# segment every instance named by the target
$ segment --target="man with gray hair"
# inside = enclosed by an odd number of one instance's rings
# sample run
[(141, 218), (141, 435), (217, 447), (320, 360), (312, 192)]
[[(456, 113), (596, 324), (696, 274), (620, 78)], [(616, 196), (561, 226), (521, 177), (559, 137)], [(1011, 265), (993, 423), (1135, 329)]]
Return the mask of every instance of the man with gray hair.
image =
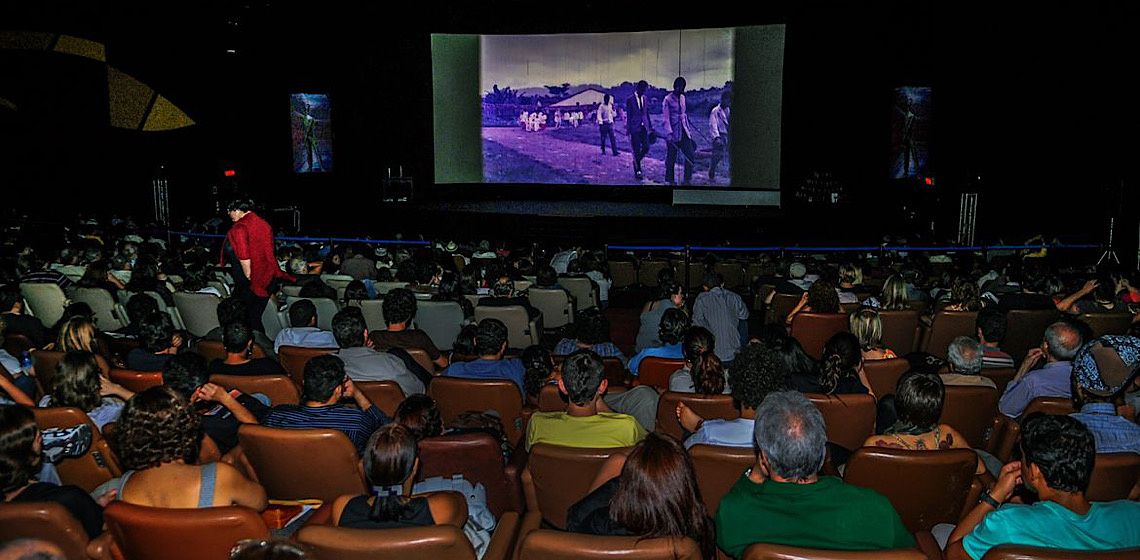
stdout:
[(822, 413), (802, 394), (794, 390), (770, 393), (757, 408), (754, 435), (760, 453), (756, 464), (742, 475), (721, 501), (716, 516), (718, 545), (730, 556), (740, 558), (750, 544), (761, 543), (831, 550), (876, 550), (911, 547), (916, 544), (888, 499), (871, 489), (847, 484), (837, 477), (818, 475), (826, 456), (827, 433)]
[[(1020, 416), (1031, 401), (1039, 396), (1071, 398), (1071, 378), (1072, 366), (1071, 361), (1080, 349), (1083, 342), (1081, 333), (1075, 325), (1066, 321), (1058, 321), (1049, 326), (1046, 330), (1041, 346), (1030, 350), (1014, 378), (1006, 388), (999, 402), (999, 411), (1007, 416), (1014, 418)], [(1041, 367), (1034, 369), (1040, 363)]]
[(996, 384), (989, 378), (982, 376), (984, 348), (981, 342), (967, 336), (959, 336), (952, 340), (947, 350), (950, 372), (941, 375), (944, 386), (983, 386), (992, 388), (996, 390)]

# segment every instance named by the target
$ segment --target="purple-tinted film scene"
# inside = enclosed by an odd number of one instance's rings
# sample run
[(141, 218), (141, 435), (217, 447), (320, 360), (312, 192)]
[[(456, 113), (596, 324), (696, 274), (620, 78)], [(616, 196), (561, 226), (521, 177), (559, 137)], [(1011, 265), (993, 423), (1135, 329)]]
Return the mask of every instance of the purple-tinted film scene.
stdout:
[(333, 154), (329, 96), (325, 94), (291, 94), (291, 122), (294, 172), (333, 172)]
[(512, 183), (729, 186), (732, 178), (729, 157), (733, 68), (733, 28), (622, 33), (545, 35), (485, 35), (481, 37), (482, 128), (484, 182)]
[(929, 161), (929, 142), (931, 107), (931, 87), (897, 87), (895, 91), (892, 114), (892, 152), (891, 179), (925, 178), (930, 176)]

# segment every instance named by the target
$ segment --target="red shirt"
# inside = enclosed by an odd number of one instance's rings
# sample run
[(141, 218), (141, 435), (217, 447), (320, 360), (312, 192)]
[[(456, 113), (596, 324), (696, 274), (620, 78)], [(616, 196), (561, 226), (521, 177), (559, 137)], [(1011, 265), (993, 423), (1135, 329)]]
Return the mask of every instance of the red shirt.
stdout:
[(226, 237), (236, 257), (240, 260), (250, 260), (250, 278), (251, 290), (257, 297), (269, 297), (267, 289), (271, 281), (278, 277), (293, 280), (290, 276), (280, 269), (274, 253), (272, 228), (267, 222), (251, 211), (233, 224)]

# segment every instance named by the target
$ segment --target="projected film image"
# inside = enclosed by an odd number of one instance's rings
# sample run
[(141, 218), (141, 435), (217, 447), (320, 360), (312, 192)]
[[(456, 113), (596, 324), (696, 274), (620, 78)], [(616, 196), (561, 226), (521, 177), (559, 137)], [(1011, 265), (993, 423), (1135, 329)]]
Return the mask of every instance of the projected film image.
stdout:
[(293, 170), (300, 173), (315, 172), (333, 172), (333, 154), (329, 96), (325, 94), (291, 94), (291, 117), (293, 160)]
[(481, 72), (483, 180), (490, 183), (545, 183), (564, 184), (729, 186), (733, 175), (729, 159), (733, 70), (733, 28), (618, 33), (523, 36), (515, 35), (481, 35)]
[(929, 138), (931, 103), (931, 87), (897, 87), (895, 91), (892, 122), (892, 152), (891, 179), (921, 178), (929, 176)]

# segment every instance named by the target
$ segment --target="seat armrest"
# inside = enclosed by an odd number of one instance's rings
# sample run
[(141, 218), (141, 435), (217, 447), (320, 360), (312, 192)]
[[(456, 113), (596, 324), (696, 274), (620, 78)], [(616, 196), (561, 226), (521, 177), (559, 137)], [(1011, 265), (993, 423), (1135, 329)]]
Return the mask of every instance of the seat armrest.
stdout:
[(525, 494), (522, 478), (528, 459), (528, 454), (525, 450), (523, 442), (520, 442), (515, 448), (508, 463), (504, 468), (504, 474), (509, 492), (508, 498), (513, 510), (525, 513), (530, 502)]
[(105, 531), (102, 534), (89, 542), (86, 548), (86, 554), (90, 560), (111, 560), (113, 557), (111, 551), (113, 544), (113, 537), (109, 531)]
[(922, 553), (926, 555), (929, 560), (941, 560), (943, 557), (943, 553), (932, 533), (928, 531), (922, 531), (914, 533), (914, 535), (917, 547)]
[(520, 555), (522, 544), (527, 536), (532, 532), (541, 528), (542, 520), (541, 512), (534, 510), (526, 513), (521, 520), (514, 550), (513, 559), (518, 560)]
[(513, 511), (508, 511), (501, 516), (483, 557), (483, 560), (508, 560), (512, 557), (517, 541), (518, 532), (521, 525), (521, 520), (519, 514)]
[(318, 507), (302, 525), (298, 530), (298, 531), (302, 528), (310, 526), (333, 525), (332, 514), (332, 504), (330, 501), (329, 503), (325, 503)]
[(999, 420), (1003, 425), (1001, 432), (1001, 437), (997, 445), (993, 454), (1004, 463), (1009, 462), (1013, 452), (1014, 447), (1018, 442), (1020, 435), (1020, 426), (1018, 422), (1003, 415)]

